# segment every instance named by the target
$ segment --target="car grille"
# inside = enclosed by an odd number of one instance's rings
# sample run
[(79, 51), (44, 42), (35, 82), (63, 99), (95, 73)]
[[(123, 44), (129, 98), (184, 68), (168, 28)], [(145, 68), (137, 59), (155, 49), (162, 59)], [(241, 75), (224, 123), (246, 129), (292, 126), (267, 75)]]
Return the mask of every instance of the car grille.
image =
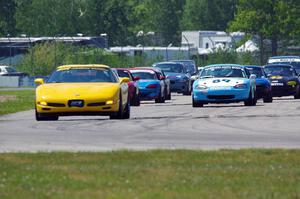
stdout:
[(55, 107), (65, 107), (65, 104), (59, 103), (53, 103), (49, 102), (51, 103), (47, 103), (48, 106)]
[(233, 95), (208, 95), (208, 99), (225, 100), (228, 99), (233, 99), (236, 97)]
[(90, 103), (86, 106), (92, 107), (97, 106), (103, 106), (107, 104), (104, 102), (97, 102), (95, 103)]

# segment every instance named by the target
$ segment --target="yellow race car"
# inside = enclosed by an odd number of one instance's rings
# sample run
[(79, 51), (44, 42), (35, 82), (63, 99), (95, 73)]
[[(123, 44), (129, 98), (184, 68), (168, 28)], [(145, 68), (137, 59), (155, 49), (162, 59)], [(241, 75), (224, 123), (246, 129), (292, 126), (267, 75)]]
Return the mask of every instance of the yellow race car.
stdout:
[(130, 104), (128, 92), (128, 86), (129, 78), (120, 78), (112, 71), (110, 67), (103, 65), (65, 65), (57, 68), (58, 69), (52, 73), (46, 84), (43, 79), (35, 79), (35, 84), (39, 86), (36, 89), (35, 113), (36, 113), (36, 121), (51, 120), (58, 120), (59, 116), (90, 115), (99, 115), (110, 116), (110, 119), (130, 119)]

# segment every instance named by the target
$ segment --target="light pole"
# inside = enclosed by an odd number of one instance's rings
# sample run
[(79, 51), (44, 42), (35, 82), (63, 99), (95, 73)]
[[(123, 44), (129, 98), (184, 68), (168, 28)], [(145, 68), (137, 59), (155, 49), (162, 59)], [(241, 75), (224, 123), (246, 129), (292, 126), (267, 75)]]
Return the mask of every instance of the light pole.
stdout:
[(183, 33), (182, 36), (186, 41), (188, 45), (188, 57), (190, 60), (190, 45), (189, 41), (185, 35)]
[(12, 44), (11, 43), (10, 34), (7, 34), (7, 38), (9, 42), (9, 48), (10, 48), (9, 52), (10, 50), (9, 55), (10, 56), (9, 63), (10, 67), (12, 63), (10, 62), (12, 62), (11, 59), (11, 52), (12, 54), (11, 49), (12, 45), (11, 47)]
[(166, 55), (167, 61), (169, 61), (168, 52), (168, 48), (172, 47), (173, 45), (171, 42), (166, 48)]

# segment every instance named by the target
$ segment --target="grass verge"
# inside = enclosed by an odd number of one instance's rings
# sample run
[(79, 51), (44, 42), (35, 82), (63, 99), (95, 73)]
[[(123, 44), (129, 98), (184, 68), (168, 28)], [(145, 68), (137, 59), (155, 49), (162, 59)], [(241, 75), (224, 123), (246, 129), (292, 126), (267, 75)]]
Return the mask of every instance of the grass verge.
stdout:
[(34, 90), (19, 90), (17, 91), (0, 91), (0, 115), (1, 115), (18, 112), (21, 111), (29, 110), (34, 108), (34, 104), (35, 92)]
[(134, 152), (124, 151), (104, 153), (70, 153), (0, 154), (0, 198), (117, 198), (192, 198), (220, 198), (224, 199), (241, 198), (258, 198), (271, 199), (300, 198), (300, 150), (247, 150), (233, 151), (229, 150), (213, 151), (189, 151), (177, 150), (175, 151), (160, 151)]

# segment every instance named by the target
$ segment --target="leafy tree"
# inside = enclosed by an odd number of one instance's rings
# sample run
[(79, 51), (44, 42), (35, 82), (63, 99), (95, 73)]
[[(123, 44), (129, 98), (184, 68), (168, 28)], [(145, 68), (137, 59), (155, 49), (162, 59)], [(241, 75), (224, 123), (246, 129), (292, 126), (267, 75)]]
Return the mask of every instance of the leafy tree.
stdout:
[(235, 10), (236, 0), (187, 0), (184, 9), (183, 18), (182, 16), (181, 25), (182, 29), (193, 30), (226, 30), (228, 22), (234, 18), (234, 14)]
[(17, 22), (17, 28), (23, 32), (31, 36), (41, 36), (72, 35), (79, 32), (81, 28), (79, 23), (78, 16), (80, 16), (80, 0), (62, 0), (64, 1), (56, 0), (16, 0), (17, 5), (17, 9), (15, 17)]
[(14, 35), (16, 33), (15, 26), (15, 22), (14, 15), (16, 7), (15, 2), (11, 0), (1, 0), (0, 3), (0, 35), (5, 36), (8, 34)]
[(262, 40), (265, 38), (270, 39), (272, 43), (272, 55), (277, 55), (278, 43), (279, 40), (285, 40), (296, 36), (299, 32), (299, 11), (300, 9), (298, 0), (254, 0), (250, 1), (244, 0), (240, 0), (238, 4), (237, 14), (234, 20), (230, 25), (230, 30), (239, 30), (244, 31), (248, 33), (260, 36), (261, 40), (261, 52), (263, 52), (263, 45)]

